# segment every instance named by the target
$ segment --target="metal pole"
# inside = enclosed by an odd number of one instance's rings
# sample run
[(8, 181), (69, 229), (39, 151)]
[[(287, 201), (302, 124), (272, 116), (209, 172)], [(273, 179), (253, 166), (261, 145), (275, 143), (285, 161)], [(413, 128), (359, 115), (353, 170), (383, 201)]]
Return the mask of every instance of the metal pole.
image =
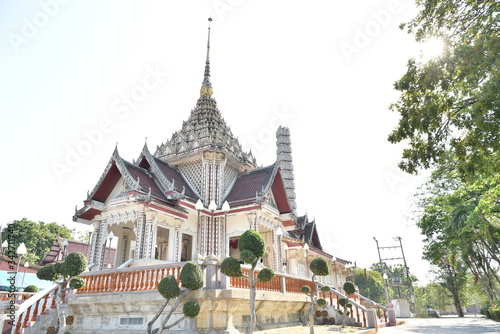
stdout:
[(402, 244), (402, 238), (398, 236), (399, 237), (396, 237), (399, 241), (402, 254), (405, 268), (407, 279), (410, 289), (410, 294), (411, 302), (414, 303), (415, 303), (414, 295), (413, 290), (412, 283), (410, 278), (409, 271), (405, 258), (405, 256)]
[[(384, 276), (384, 274), (387, 278), (387, 274), (385, 273), (385, 269), (381, 258), (380, 249), (378, 241), (374, 236), (373, 238), (375, 241), (376, 242), (379, 259), (380, 266), (381, 268), (383, 278)], [(384, 286), (386, 301), (386, 303), (390, 303), (389, 293), (388, 288), (388, 283), (387, 279), (384, 278)]]

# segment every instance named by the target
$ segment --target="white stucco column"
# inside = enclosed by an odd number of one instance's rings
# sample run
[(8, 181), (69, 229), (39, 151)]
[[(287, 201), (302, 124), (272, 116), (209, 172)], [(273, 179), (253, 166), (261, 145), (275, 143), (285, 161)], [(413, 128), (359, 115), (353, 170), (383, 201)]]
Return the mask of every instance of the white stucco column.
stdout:
[(92, 224), (94, 231), (92, 232), (89, 249), (88, 252), (88, 260), (89, 264), (96, 263), (97, 261), (97, 256), (96, 258), (97, 252), (97, 248), (100, 230), (100, 221), (94, 221)]
[(105, 219), (100, 222), (99, 231), (99, 235), (98, 239), (96, 243), (96, 262), (98, 266), (99, 269), (102, 269), (103, 263), (104, 263), (105, 247), (107, 239), (108, 231), (108, 223)]
[(151, 258), (154, 256), (153, 251), (153, 219), (148, 215), (147, 214), (145, 218), (144, 233), (142, 240), (142, 258)]
[(134, 231), (136, 235), (136, 239), (135, 252), (134, 258), (135, 260), (142, 259), (143, 257), (143, 250), (145, 219), (145, 218), (144, 214), (140, 213), (138, 215), (136, 223), (134, 227)]

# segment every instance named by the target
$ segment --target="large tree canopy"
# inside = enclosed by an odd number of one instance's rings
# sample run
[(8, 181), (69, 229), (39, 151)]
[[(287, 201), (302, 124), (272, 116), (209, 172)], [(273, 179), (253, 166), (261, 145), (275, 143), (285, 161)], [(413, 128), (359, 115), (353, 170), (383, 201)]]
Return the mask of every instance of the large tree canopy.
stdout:
[(462, 179), (468, 179), (476, 174), (500, 170), (500, 148), (500, 1), (486, 0), (467, 1), (459, 0), (417, 0), (420, 10), (416, 18), (401, 27), (414, 35), (417, 41), (424, 42), (430, 38), (438, 37), (444, 40), (445, 47), (442, 55), (425, 63), (412, 59), (408, 60), (407, 72), (395, 84), (395, 89), (401, 92), (399, 99), (390, 107), (401, 115), (400, 122), (389, 136), (389, 141), (393, 143), (405, 142), (409, 145), (404, 149), (400, 168), (413, 174), (421, 168), (429, 168), (440, 162), (450, 149), (457, 158), (457, 168)]
[(422, 192), (417, 195), (420, 207), (422, 211), (418, 223), (422, 233), (425, 237), (424, 257), (439, 267), (447, 278), (452, 272), (463, 272), (463, 268), (467, 267), (474, 275), (490, 299), (494, 300), (500, 297), (500, 280), (497, 275), (496, 270), (500, 264), (500, 174), (494, 174), (487, 176), (476, 175), (476, 181), (464, 182), (460, 180), (458, 173), (453, 167), (455, 163), (452, 157), (448, 157), (448, 162), (440, 164), (432, 174), (428, 182), (421, 187)]
[(73, 230), (68, 229), (66, 226), (55, 223), (51, 223), (47, 224), (43, 222), (35, 222), (23, 217), (23, 219), (13, 221), (11, 228), (4, 227), (2, 234), (2, 240), (8, 240), (9, 234), (12, 234), (10, 238), (14, 241), (14, 249), (24, 242), (29, 253), (22, 257), (24, 261), (28, 261), (30, 263), (39, 263), (47, 253), (58, 235), (63, 238), (71, 238)]

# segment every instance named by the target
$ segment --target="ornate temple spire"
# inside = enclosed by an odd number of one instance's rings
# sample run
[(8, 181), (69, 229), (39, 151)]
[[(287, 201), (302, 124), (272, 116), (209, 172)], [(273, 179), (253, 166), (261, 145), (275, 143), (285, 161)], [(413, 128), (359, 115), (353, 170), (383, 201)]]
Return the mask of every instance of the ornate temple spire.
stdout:
[(212, 94), (212, 86), (210, 80), (210, 60), (209, 56), (210, 48), (210, 23), (213, 19), (209, 18), (207, 50), (204, 77), (198, 100), (187, 121), (183, 122), (182, 129), (172, 135), (171, 139), (159, 146), (154, 155), (158, 158), (175, 166), (194, 160), (204, 152), (208, 151), (215, 152), (220, 152), (228, 155), (240, 171), (257, 168), (255, 159), (251, 153), (244, 152), (241, 145), (226, 123), (217, 107), (217, 103)]
[(207, 51), (205, 69), (204, 73), (204, 77), (201, 88), (200, 93), (201, 96), (212, 96), (213, 92), (212, 87), (210, 80), (210, 62), (209, 58), (210, 44), (210, 23), (212, 20), (211, 16), (208, 20), (209, 21), (208, 34)]

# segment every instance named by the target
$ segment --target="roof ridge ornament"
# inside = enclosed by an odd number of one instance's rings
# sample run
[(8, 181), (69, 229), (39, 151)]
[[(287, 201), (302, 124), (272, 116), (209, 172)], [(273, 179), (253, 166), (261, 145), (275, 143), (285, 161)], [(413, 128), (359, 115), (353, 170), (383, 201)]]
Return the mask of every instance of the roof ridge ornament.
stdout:
[(212, 87), (210, 80), (210, 62), (209, 58), (210, 44), (210, 24), (213, 18), (209, 17), (208, 22), (209, 20), (208, 32), (207, 51), (205, 69), (204, 73), (204, 77), (200, 91), (200, 95), (203, 96), (212, 96), (213, 92)]

